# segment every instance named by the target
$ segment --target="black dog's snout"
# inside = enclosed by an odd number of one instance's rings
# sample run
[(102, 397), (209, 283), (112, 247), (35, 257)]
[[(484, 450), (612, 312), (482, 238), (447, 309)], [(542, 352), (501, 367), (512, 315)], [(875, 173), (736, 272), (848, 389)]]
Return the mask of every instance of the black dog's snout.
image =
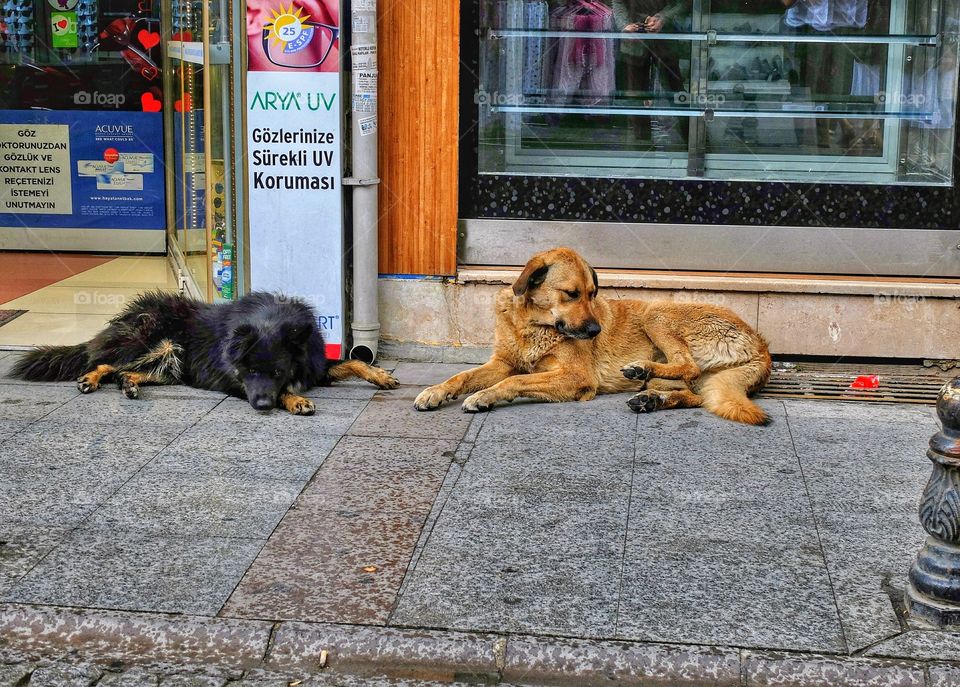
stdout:
[(601, 332), (601, 328), (599, 324), (595, 322), (591, 322), (586, 325), (585, 330), (588, 337), (593, 338), (597, 336)]
[(275, 405), (275, 401), (268, 397), (263, 396), (255, 398), (250, 402), (253, 408), (259, 411), (264, 411), (272, 409)]

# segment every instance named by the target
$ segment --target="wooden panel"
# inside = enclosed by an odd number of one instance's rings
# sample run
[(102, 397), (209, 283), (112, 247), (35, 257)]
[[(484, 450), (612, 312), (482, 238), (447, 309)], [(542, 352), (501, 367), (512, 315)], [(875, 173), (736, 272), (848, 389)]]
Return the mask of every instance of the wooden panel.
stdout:
[(379, 78), (380, 228), (380, 273), (400, 274), (454, 275), (456, 271), (456, 257), (458, 157), (459, 31), (459, 0), (424, 0), (420, 2), (385, 0), (378, 3)]

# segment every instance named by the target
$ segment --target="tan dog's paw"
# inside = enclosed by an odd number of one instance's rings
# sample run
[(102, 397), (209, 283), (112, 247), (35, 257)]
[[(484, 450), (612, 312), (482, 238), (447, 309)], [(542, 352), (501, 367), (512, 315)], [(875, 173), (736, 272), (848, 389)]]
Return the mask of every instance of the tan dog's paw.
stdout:
[(635, 412), (640, 413), (646, 413), (653, 412), (662, 408), (665, 404), (665, 399), (663, 395), (654, 391), (643, 391), (627, 401), (628, 406)]
[(496, 402), (495, 395), (488, 390), (483, 390), (477, 392), (466, 398), (462, 404), (462, 408), (464, 412), (471, 413), (486, 412), (492, 409)]
[(435, 409), (453, 397), (442, 384), (429, 387), (420, 393), (414, 401), (415, 408), (420, 411), (426, 411)]
[(648, 379), (652, 376), (651, 373), (650, 363), (643, 361), (639, 361), (630, 364), (621, 369), (621, 371), (626, 378), (638, 381), (643, 381)]
[(372, 367), (373, 378), (372, 381), (379, 389), (396, 389), (400, 383), (391, 373), (378, 367)]
[(281, 400), (284, 409), (292, 414), (308, 416), (315, 414), (315, 405), (311, 400), (300, 396), (292, 395), (284, 395)]

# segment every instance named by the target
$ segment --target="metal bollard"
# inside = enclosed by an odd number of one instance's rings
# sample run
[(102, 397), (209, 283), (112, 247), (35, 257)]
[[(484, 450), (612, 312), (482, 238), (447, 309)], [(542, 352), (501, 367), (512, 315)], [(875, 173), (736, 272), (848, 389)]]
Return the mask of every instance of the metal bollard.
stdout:
[(929, 535), (911, 568), (905, 604), (910, 622), (940, 628), (960, 628), (960, 377), (944, 385), (938, 397), (937, 410), (942, 427), (931, 439), (927, 456), (933, 463), (933, 471), (924, 491), (919, 510), (920, 522)]

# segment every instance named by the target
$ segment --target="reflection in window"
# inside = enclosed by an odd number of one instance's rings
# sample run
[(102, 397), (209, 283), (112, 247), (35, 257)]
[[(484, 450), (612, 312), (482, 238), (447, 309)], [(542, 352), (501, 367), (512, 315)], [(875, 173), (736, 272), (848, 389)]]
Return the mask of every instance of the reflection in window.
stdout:
[(946, 184), (951, 182), (957, 76), (957, 42), (946, 38), (960, 30), (960, 5), (944, 0), (559, 0), (481, 0), (481, 85), (477, 95), (480, 123), (480, 173), (518, 173), (648, 177), (809, 180), (860, 183)]

